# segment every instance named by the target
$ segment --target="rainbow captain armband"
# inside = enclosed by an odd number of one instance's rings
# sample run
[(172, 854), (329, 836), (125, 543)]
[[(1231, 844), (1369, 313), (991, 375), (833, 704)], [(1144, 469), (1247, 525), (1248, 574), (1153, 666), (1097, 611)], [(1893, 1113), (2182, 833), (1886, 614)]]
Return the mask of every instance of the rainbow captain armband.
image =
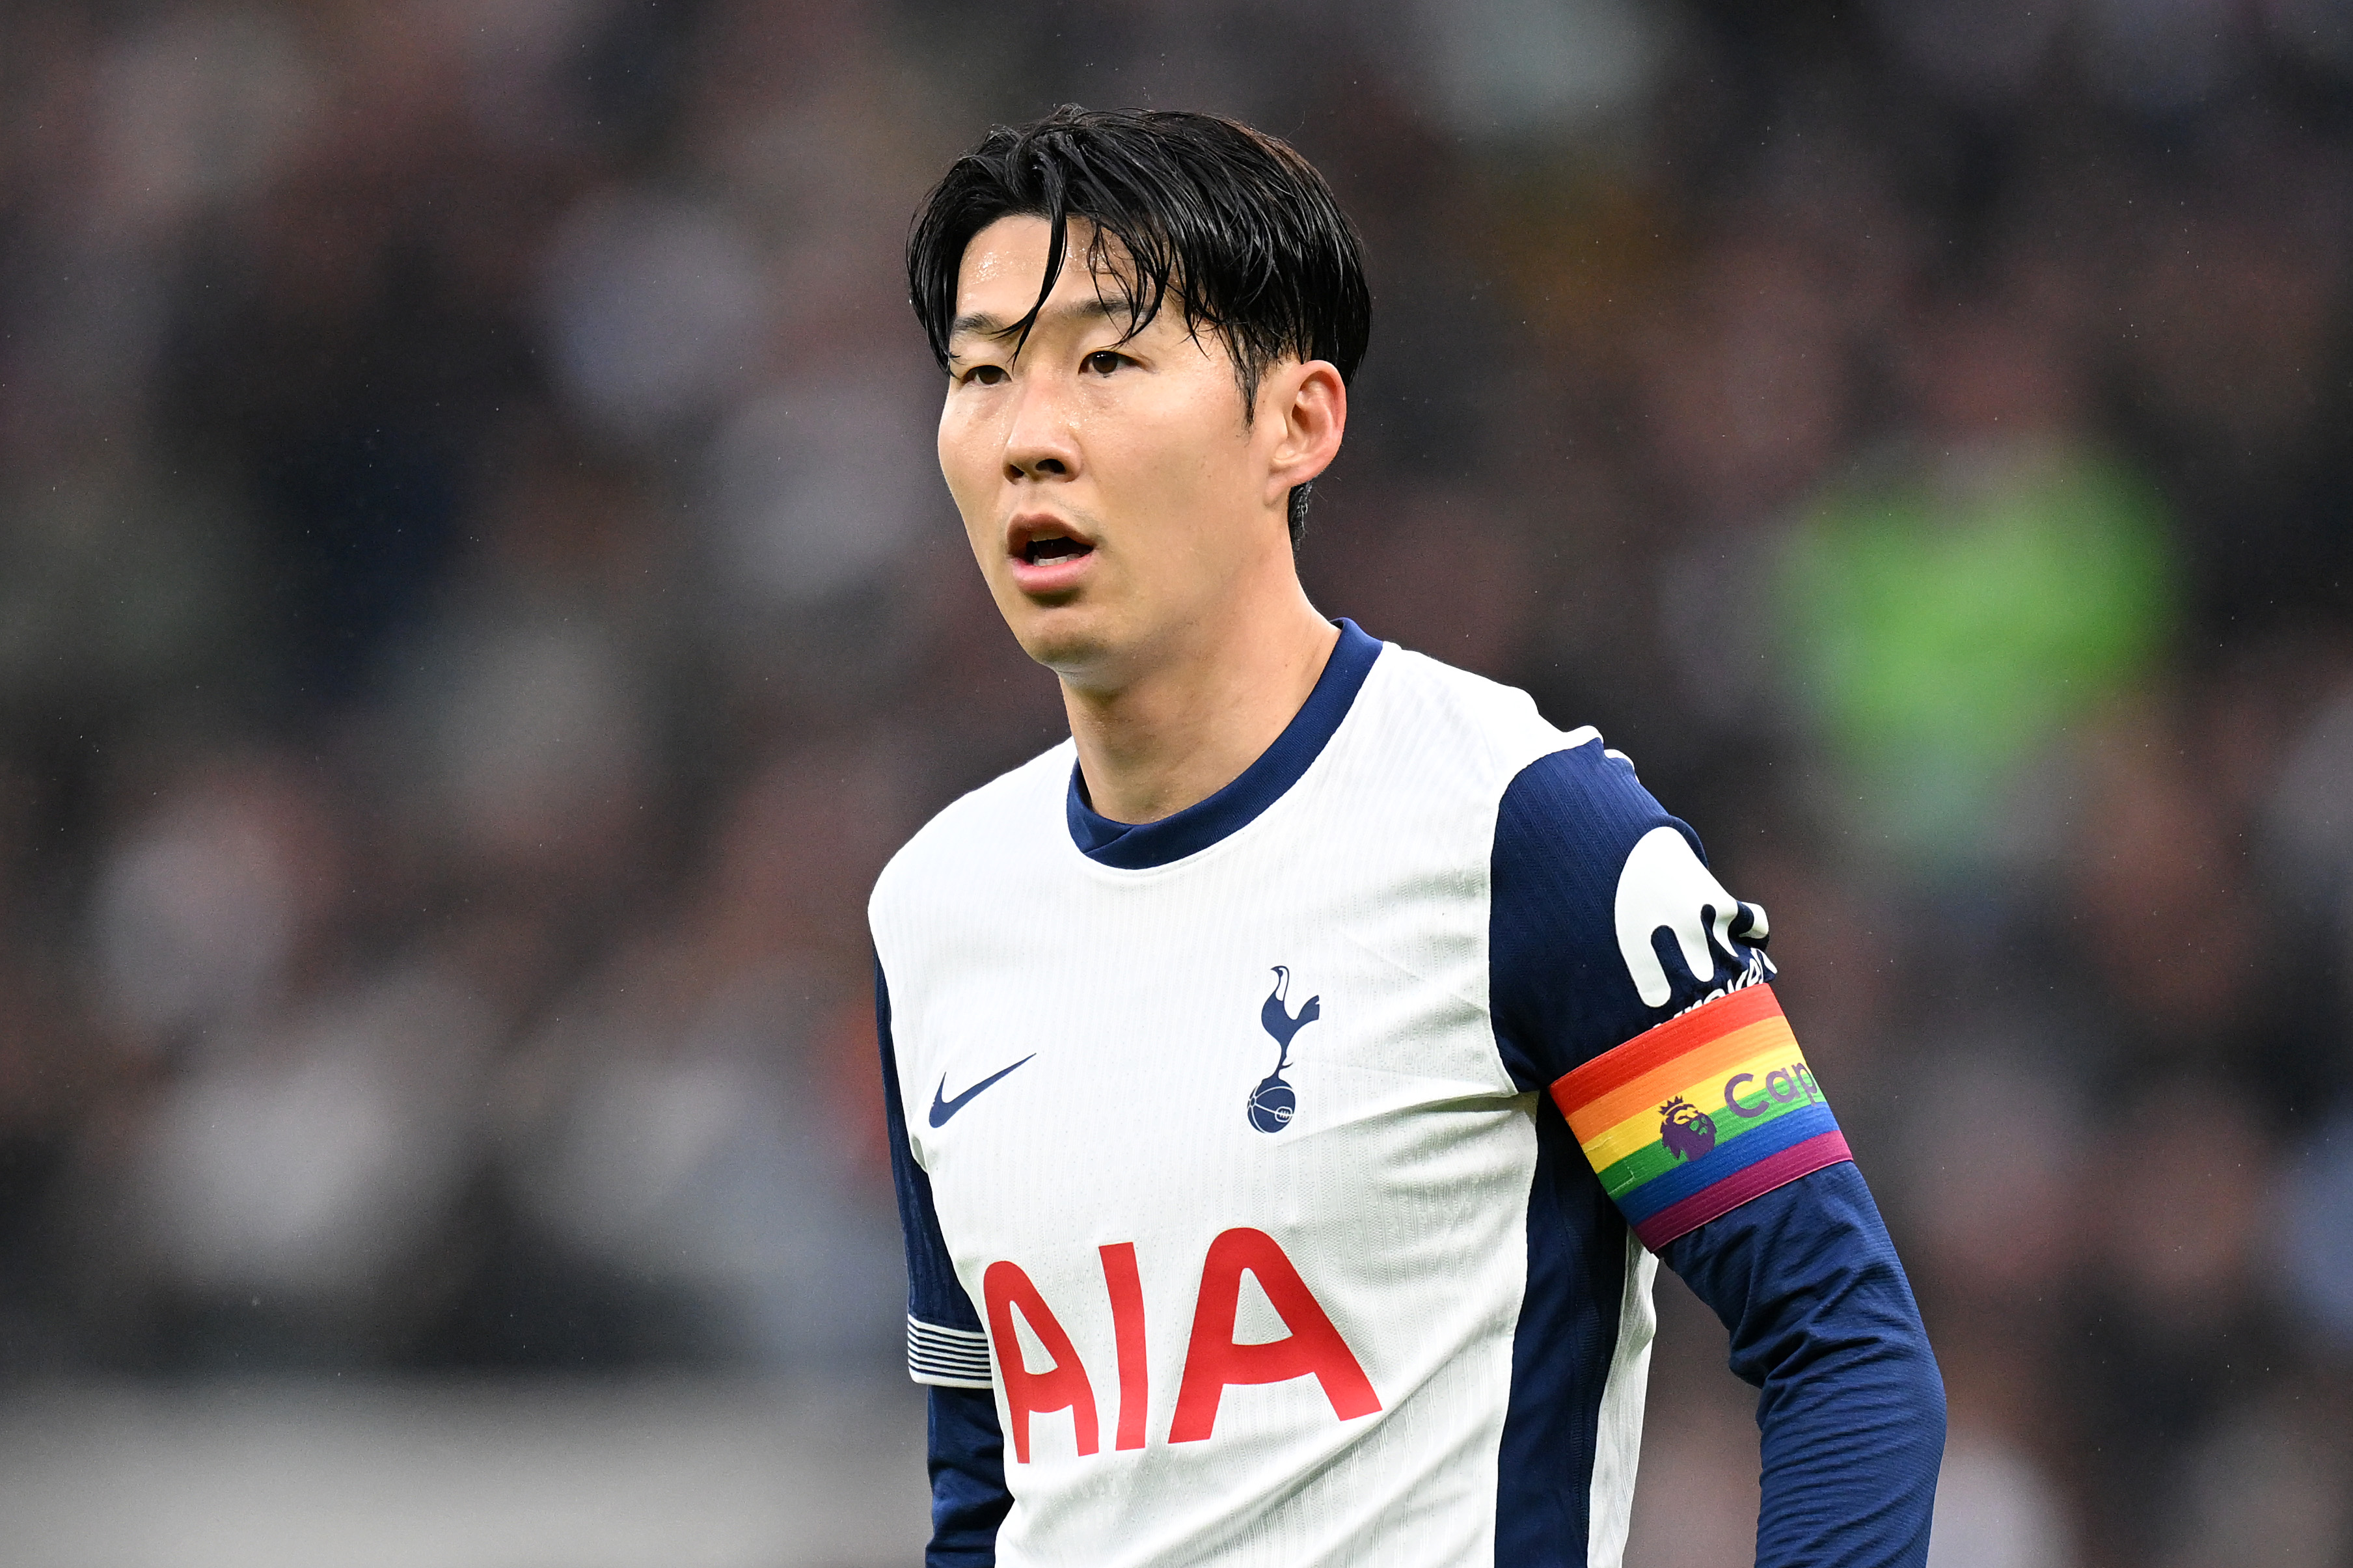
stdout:
[(1746, 1202), (1819, 1169), (1850, 1159), (1852, 1155), (1768, 984), (1758, 983), (1695, 1007), (1603, 1054), (1555, 1081), (1550, 1091), (1595, 1171), (1641, 1242), (1652, 1251)]

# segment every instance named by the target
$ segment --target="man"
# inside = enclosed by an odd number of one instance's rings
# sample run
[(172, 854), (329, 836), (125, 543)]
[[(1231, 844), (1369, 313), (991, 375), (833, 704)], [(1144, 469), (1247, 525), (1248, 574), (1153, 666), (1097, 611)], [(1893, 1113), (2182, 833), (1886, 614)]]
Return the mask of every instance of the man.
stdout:
[(871, 900), (889, 1120), (911, 1272), (910, 1367), (930, 1389), (934, 1564), (1591, 1564), (1618, 1563), (1627, 1528), (1661, 1257), (1725, 1319), (1736, 1371), (1763, 1389), (1761, 1564), (1920, 1563), (1944, 1427), (1941, 1385), (1886, 1233), (1767, 984), (1765, 911), (1726, 895), (1673, 820), (1591, 731), (1556, 731), (1525, 696), (1325, 621), (1302, 593), (1292, 557), (1310, 484), (1336, 454), (1370, 316), (1356, 239), (1319, 176), (1285, 145), (1209, 116), (1070, 110), (988, 137), (930, 195), (909, 244), (914, 305), (948, 377), (938, 453), (980, 568), (1016, 638), (1060, 679), (1072, 740), (949, 806), (893, 858)]

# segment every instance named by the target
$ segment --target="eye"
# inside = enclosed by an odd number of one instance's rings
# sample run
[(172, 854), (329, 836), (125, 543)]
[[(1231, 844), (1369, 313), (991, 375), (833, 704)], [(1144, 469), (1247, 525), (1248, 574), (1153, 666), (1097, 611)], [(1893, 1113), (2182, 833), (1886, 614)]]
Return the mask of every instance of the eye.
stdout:
[(982, 363), (973, 366), (961, 374), (957, 378), (960, 383), (966, 384), (995, 385), (1003, 383), (1007, 377), (1004, 366), (991, 363)]
[(1111, 350), (1102, 350), (1089, 354), (1082, 363), (1084, 369), (1098, 375), (1109, 375), (1121, 367), (1134, 363), (1125, 356)]

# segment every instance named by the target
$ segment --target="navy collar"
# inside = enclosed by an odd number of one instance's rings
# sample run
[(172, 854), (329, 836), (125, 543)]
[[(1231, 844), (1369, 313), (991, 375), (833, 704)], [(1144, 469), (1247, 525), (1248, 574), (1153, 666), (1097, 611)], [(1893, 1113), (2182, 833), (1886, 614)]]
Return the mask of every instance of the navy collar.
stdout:
[(1278, 738), (1239, 776), (1209, 796), (1159, 821), (1140, 825), (1121, 824), (1095, 812), (1087, 802), (1079, 768), (1073, 765), (1067, 795), (1066, 812), (1070, 833), (1080, 849), (1099, 863), (1124, 869), (1142, 869), (1165, 865), (1210, 847), (1253, 821), (1301, 778), (1339, 727), (1384, 646), (1343, 617), (1338, 639), (1309, 698)]

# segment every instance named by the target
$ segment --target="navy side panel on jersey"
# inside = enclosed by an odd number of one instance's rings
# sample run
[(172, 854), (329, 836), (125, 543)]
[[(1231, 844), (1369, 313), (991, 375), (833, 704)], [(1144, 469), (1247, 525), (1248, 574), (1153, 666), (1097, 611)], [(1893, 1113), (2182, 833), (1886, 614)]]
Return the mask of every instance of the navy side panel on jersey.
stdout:
[(928, 1450), (933, 1495), (934, 1536), (926, 1557), (926, 1568), (984, 1568), (994, 1563), (996, 1531), (1010, 1506), (986, 1340), (978, 1316), (954, 1271), (936, 1218), (929, 1178), (911, 1155), (892, 1037), (887, 979), (876, 964), (876, 1007), (890, 1152), (909, 1272), (909, 1364), (916, 1381), (931, 1384)]
[(1536, 1110), (1537, 1160), (1528, 1205), (1526, 1287), (1514, 1342), (1513, 1384), (1500, 1449), (1495, 1561), (1510, 1568), (1585, 1568), (1598, 1422), (1616, 1342), (1626, 1277), (1625, 1224), (1597, 1184), (1557, 1108), (1540, 1096)]

